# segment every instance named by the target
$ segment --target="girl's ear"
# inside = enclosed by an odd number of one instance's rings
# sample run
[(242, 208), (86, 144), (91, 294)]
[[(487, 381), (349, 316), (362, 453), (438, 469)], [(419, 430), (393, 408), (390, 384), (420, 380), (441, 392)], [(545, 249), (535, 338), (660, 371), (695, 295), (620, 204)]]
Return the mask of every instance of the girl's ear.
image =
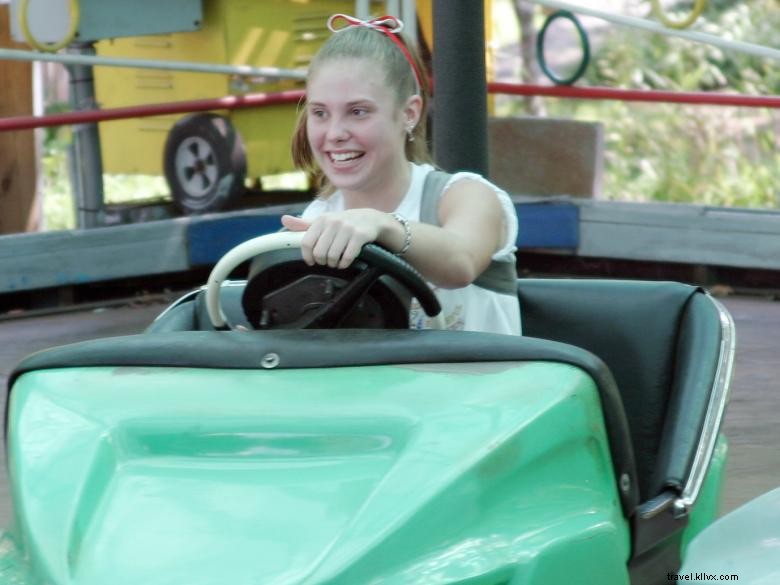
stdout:
[(406, 102), (403, 109), (404, 120), (406, 127), (416, 127), (420, 120), (423, 102), (421, 96), (416, 94), (409, 97)]

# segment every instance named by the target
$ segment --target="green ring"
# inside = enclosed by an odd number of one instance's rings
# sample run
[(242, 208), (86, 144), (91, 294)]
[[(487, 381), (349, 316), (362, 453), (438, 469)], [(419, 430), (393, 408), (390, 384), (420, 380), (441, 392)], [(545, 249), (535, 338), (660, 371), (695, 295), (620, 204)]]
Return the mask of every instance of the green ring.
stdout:
[[(560, 10), (550, 14), (545, 21), (537, 37), (536, 45), (537, 53), (537, 60), (542, 71), (555, 85), (572, 85), (585, 73), (590, 61), (590, 47), (588, 37), (586, 32), (574, 14), (565, 10)], [(582, 52), (582, 59), (579, 66), (575, 72), (567, 78), (558, 78), (548, 67), (544, 55), (544, 41), (547, 30), (551, 23), (558, 18), (564, 18), (571, 21), (577, 30), (581, 42)]]

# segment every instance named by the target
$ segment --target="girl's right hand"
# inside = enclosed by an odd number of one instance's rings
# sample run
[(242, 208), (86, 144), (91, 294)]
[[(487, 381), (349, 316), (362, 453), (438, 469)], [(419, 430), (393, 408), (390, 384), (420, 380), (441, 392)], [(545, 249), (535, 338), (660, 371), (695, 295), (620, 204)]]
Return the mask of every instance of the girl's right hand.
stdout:
[(376, 241), (388, 223), (388, 214), (372, 209), (353, 209), (341, 212), (323, 214), (311, 222), (289, 215), (282, 216), (282, 223), (289, 231), (306, 232), (301, 244), (301, 250), (304, 261), (311, 266), (317, 264), (342, 269), (350, 266), (362, 249), (363, 245)]

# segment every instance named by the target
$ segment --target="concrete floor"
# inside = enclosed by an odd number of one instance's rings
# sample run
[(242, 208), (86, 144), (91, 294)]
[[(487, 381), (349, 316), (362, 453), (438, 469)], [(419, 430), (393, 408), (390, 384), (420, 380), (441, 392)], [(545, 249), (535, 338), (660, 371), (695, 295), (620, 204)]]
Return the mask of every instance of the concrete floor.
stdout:
[[(780, 394), (777, 390), (780, 379), (780, 362), (777, 358), (777, 350), (780, 346), (780, 304), (770, 300), (754, 297), (730, 297), (723, 301), (735, 319), (737, 330), (737, 355), (731, 401), (725, 419), (725, 431), (730, 443), (730, 451), (722, 513), (728, 512), (762, 493), (780, 485), (780, 426), (775, 422), (780, 409)], [(88, 339), (141, 332), (163, 308), (163, 304), (151, 303), (4, 321), (0, 322), (0, 384), (5, 385), (5, 379), (16, 364), (29, 353), (50, 347)], [(10, 525), (12, 512), (3, 451), (1, 456), (0, 485), (0, 528)]]
[(780, 303), (765, 299), (746, 297), (731, 297), (723, 301), (735, 320), (737, 335), (737, 351), (731, 397), (724, 423), (725, 433), (729, 440), (729, 452), (723, 508), (724, 513), (780, 485), (780, 426), (776, 423), (780, 408), (780, 361), (777, 356), (780, 345)]

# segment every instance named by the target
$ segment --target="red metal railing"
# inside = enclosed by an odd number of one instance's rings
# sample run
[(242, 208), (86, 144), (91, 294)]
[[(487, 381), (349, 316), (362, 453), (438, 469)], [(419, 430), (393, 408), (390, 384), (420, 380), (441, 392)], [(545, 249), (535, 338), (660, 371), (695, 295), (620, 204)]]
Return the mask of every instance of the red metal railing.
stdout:
[(495, 82), (491, 82), (487, 85), (489, 93), (529, 96), (539, 96), (574, 99), (603, 100), (709, 105), (722, 106), (757, 107), (780, 108), (780, 97), (708, 92), (684, 92), (674, 91), (617, 89), (603, 87), (553, 86)]
[(71, 124), (76, 124), (152, 116), (224, 109), (228, 110), (285, 104), (298, 103), (304, 96), (304, 90), (293, 90), (284, 92), (251, 94), (240, 96), (228, 96), (220, 98), (196, 100), (105, 109), (77, 111), (41, 116), (25, 116), (0, 119), (0, 131), (22, 130)]
[[(12, 117), (0, 119), (0, 131), (28, 130), (34, 128), (97, 122), (122, 119), (215, 110), (227, 110), (285, 104), (298, 103), (304, 98), (304, 90), (293, 90), (284, 92), (251, 94), (240, 96), (229, 96), (213, 99), (207, 99), (106, 109), (79, 111), (41, 116)], [(540, 96), (571, 99), (604, 100), (725, 106), (780, 108), (780, 97), (708, 92), (687, 92), (648, 90), (633, 90), (596, 87), (551, 86), (498, 82), (489, 82), (488, 93), (524, 96)]]

